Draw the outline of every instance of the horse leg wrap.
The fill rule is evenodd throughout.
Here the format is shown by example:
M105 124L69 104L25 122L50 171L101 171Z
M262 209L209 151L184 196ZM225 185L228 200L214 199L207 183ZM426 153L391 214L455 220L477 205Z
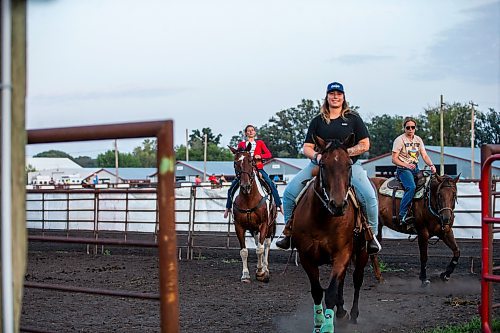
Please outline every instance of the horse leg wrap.
M316 329L320 329L323 324L325 320L324 314L323 312L323 308L322 304L318 304L320 305L314 305L313 309L314 311L314 328Z
M449 280L450 276L454 271L458 263L458 257L453 257L449 264L448 265L445 272L441 273L440 277L441 277L442 280L447 281Z
M321 327L321 333L334 333L334 319L335 317L333 309L326 309L325 312L325 321Z

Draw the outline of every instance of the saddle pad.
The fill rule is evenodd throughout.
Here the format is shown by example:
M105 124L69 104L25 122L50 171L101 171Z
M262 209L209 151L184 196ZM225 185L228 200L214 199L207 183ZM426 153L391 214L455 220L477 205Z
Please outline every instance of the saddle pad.
M301 197L303 196L307 189L310 185L315 179L317 177L314 177L308 180L305 180L306 183L304 187L299 194L295 200L295 206L299 202Z
M393 189L388 185L396 178L394 177L390 177L392 178L387 179L382 185L379 190L379 193L385 196L392 197L393 193ZM425 186L415 192L414 199L419 199L423 197L425 189ZM402 198L404 194L404 190L397 190L396 193L395 197L399 199L401 199Z

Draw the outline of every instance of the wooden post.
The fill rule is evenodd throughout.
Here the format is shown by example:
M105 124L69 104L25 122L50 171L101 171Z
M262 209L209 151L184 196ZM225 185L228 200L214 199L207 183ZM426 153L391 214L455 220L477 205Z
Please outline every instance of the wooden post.
M475 111L474 107L479 105L472 103L474 102L470 101L471 109L471 179L475 179L475 168L474 170L475 163L474 158L475 160L474 153L474 145L475 135L474 131L475 131L474 127L475 115Z
M10 193L6 193L2 187L1 195L11 197L11 223L12 275L13 318L1 318L3 328L6 320L13 320L14 331L19 333L24 280L26 269L27 247L25 188L25 150L26 140L25 117L26 81L26 43L27 39L26 20L26 11L27 5L26 0L11 0L10 12L11 16L11 23L10 66L11 82L5 82L10 85L11 95L10 107L6 110L1 110L3 114L10 112L10 158L6 156L10 160L11 176ZM6 59L1 59L2 63Z

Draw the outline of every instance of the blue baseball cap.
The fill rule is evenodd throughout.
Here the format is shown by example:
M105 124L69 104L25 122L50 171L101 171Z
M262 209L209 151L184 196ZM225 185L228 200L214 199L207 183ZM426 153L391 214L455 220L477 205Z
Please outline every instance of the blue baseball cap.
M345 94L344 89L342 84L338 82L333 82L329 84L328 83L327 90L327 94L333 91L338 91Z

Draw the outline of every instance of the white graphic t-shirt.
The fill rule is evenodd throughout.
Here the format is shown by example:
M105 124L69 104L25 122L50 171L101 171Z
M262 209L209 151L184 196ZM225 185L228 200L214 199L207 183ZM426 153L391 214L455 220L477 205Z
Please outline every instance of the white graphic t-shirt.
M247 141L247 146L249 142L251 145L251 151L250 149L251 156L254 156L254 154L256 147L256 141Z
M399 159L405 163L414 164L418 164L418 159L420 155L424 148L424 144L422 140L418 135L414 135L413 139L409 139L404 133L395 139L393 145L392 152L399 152Z

